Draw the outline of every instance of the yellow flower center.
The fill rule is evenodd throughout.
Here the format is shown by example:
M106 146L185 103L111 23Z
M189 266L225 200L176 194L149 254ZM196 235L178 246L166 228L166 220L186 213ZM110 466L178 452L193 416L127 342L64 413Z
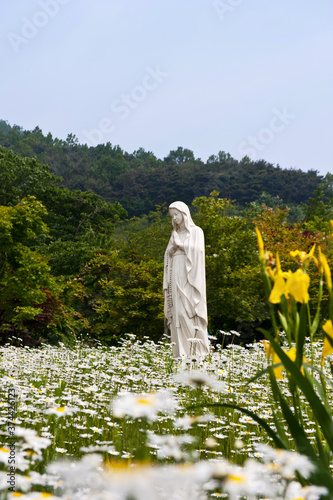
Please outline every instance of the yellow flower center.
M138 404L147 405L151 405L153 404L152 400L144 399L138 399L137 402Z
M228 474L228 479L235 482L240 482L238 483L244 482L244 478L241 476L239 476L231 474L229 476Z

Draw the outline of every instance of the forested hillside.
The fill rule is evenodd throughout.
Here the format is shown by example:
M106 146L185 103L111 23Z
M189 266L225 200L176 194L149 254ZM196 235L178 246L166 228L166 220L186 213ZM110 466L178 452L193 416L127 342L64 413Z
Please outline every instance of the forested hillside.
M2 120L0 124L0 145L24 157L36 158L43 164L49 165L52 173L62 178L63 185L71 190L92 191L108 202L120 202L130 215L143 215L154 209L156 205L168 204L178 199L190 205L196 196L207 196L214 190L219 192L221 197L233 200L242 205L254 201L264 192L272 196L278 196L287 204L297 204L307 201L317 187L321 180L315 169L307 172L293 169L282 169L263 160L254 162L246 157L239 161L222 151L210 157L206 163L194 157L193 151L180 147L162 160L157 158L152 152L147 152L142 148L130 154L109 143L90 147L79 144L77 138L71 134L63 141L52 137L51 132L44 136L39 126L31 131L27 131L16 125L12 126Z

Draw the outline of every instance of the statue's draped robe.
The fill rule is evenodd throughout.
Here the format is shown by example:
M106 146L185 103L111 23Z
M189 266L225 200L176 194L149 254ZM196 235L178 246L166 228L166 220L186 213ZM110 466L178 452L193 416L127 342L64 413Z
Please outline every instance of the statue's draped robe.
M164 310L171 333L171 340L174 344L174 356L178 357L195 353L201 355L206 355L209 351L209 342L207 332L207 316L206 293L204 235L202 229L194 225L187 205L181 202L175 202L168 208L175 208L183 213L186 230L186 235L183 241L184 250L179 248L171 257L168 252L172 245L173 233L170 239L164 256ZM188 339L198 338L200 342L189 342Z

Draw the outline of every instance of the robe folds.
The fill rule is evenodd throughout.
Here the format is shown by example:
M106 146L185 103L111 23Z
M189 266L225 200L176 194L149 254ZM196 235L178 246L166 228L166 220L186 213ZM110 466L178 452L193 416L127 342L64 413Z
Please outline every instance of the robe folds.
M184 218L186 233L183 240L183 248L178 247L175 253L170 257L169 249L173 245L174 231L171 236L164 257L164 277L163 281L164 297L164 310L171 333L171 340L174 344L173 348L175 358L191 354L206 355L209 351L209 343L207 329L206 283L205 274L205 256L204 235L202 229L195 225L192 219L187 205L182 202L174 202L169 208L174 208L181 212ZM194 338L200 341L189 340Z

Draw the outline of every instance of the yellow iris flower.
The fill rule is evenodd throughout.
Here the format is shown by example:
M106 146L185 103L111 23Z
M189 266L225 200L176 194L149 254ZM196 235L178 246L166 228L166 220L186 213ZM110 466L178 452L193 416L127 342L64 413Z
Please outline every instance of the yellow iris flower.
M314 261L318 267L318 261L316 257L314 255L316 245L315 243L309 253L305 253L307 252L297 250L293 251L290 252L290 255L295 258L295 257L299 257L299 258L301 261L303 263L308 260L314 260Z
M326 278L326 280L327 286L330 292L332 291L332 282L331 271L328 264L326 257L321 251L321 249L319 246L319 267L321 271L322 271Z
M325 357L333 353L333 347L326 336L325 335L322 356L322 365L324 361ZM331 320L327 320L325 324L323 325L323 329L327 335L328 336L333 340L333 327L332 322Z
M274 285L269 298L269 301L276 304L280 302L283 294L285 295L287 299L292 295L297 302L306 303L309 301L309 297L308 290L310 282L309 276L300 269L293 273L289 270L288 273L284 273L280 272L275 279Z
M268 359L273 355L274 351L269 341L268 341L264 339L263 338L262 342L264 346L267 359Z
M264 340L261 342L263 342L265 349L267 358L271 360L273 365L277 365L280 364L280 366L275 366L277 367L273 368L274 374L276 379L282 379L282 372L284 369L284 365L282 364L280 359L276 352L273 349L271 345L268 341ZM283 350L292 361L296 361L296 347L292 347L287 351ZM306 358L303 355L303 363L306 362ZM304 371L302 367L301 371L304 375Z
M278 355L274 352L273 356L272 357L272 363L275 365L281 363L281 365L273 369L274 373L276 379L282 379L282 372L284 368L283 364L282 364L280 359Z
M263 345L264 345L266 356L268 360L271 359L271 360L274 365L277 364L281 363L280 359L276 353L275 352L270 342L266 340L262 340ZM282 375L283 365L281 364L282 365L273 369L274 370L275 378L277 379L281 379Z
M265 255L264 244L262 236L260 232L256 226L255 229L257 235L257 239L259 254L259 256L261 260L265 259Z
M266 267L266 272L269 277L273 280L276 280L278 276L279 277L287 277L288 273L282 271L280 261L278 252L276 253L275 268L273 269L269 266Z

